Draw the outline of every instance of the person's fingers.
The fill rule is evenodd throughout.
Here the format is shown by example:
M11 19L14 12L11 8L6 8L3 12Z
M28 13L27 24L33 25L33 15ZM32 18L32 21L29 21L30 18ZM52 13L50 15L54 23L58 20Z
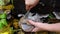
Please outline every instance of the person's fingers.
M32 8L36 6L39 1L40 0L25 0L26 8L26 10L30 10Z
M36 28L33 29L32 32L37 32L38 30L37 26Z
M33 7L29 5L26 5L26 9L27 11L31 9Z
M26 10L28 11L29 10L29 6L27 4L26 6Z
M28 22L32 25L37 26L37 23L31 20L28 20Z
M33 32L44 31L44 29L36 27L31 31Z

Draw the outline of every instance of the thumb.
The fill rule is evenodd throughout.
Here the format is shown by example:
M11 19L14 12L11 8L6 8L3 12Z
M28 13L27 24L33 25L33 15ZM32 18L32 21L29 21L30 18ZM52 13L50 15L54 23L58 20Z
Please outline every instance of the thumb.
M34 26L37 26L37 23L31 20L28 20L29 23Z

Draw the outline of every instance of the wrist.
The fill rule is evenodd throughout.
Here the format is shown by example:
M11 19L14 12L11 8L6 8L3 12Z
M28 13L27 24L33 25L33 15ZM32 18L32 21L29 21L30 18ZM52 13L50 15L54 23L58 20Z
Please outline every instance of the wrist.
M50 31L54 32L56 30L56 26L58 25L54 24L43 23L41 27L44 31ZM58 29L57 28L57 30L58 30Z
M50 31L51 27L51 24L45 23L43 23L39 26L45 31Z

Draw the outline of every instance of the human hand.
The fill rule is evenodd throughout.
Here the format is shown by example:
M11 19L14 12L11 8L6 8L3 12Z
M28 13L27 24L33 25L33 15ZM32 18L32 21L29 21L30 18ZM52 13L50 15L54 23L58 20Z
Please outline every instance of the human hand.
M26 8L26 10L29 10L35 6L36 6L39 1L40 0L25 0Z
M34 32L43 31L45 29L43 27L45 24L37 22L31 21L33 20L28 20L28 22L32 25L36 27L31 31Z

